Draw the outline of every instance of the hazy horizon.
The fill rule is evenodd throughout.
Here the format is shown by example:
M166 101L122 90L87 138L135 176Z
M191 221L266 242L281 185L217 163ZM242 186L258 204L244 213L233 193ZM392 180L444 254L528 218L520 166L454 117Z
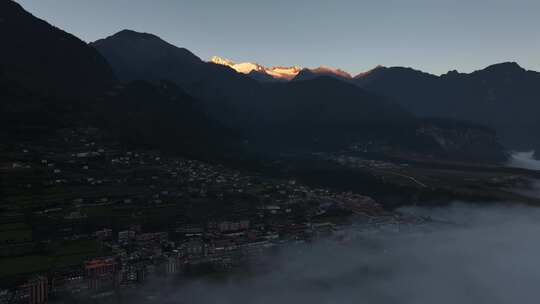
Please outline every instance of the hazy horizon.
M151 2L139 0L110 2L105 0L85 1L56 0L52 1L17 0L32 14L88 42L109 36L123 29L152 33L177 46L189 49L205 61L216 55L240 62L249 61L267 65L315 67L322 65L340 68L354 74L368 70L378 65L391 66L405 66L440 75L456 68L459 72L471 72L499 62L514 61L526 69L540 70L540 32L540 19L536 18L536 12L540 11L540 1L520 0L511 3L500 0L484 0L471 3L464 1L437 1L415 0L404 3L395 0L373 1L340 0L329 3L321 0L311 1L276 1L268 2L237 0L225 3L213 3L209 1L180 1L160 0Z

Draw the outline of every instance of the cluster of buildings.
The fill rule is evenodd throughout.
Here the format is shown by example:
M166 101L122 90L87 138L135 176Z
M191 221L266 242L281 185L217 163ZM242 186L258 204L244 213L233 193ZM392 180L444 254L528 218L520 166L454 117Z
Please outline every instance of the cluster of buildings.
M39 255L35 248L58 241L67 242L89 240L97 242L100 249L74 262L35 273L24 273L14 285L0 288L0 303L46 303L49 299L62 295L89 295L97 297L111 295L115 290L143 283L156 276L176 276L208 271L225 271L239 267L265 268L265 257L282 246L294 242L309 242L316 238L329 236L353 218L357 221L380 224L380 218L396 219L371 198L353 193L337 193L324 189L311 188L296 181L274 179L229 168L225 166L143 150L130 150L101 138L99 130L87 128L75 130L65 130L41 143L25 144L2 148L4 163L0 163L0 173L12 178L1 187L10 190L1 206L0 229L5 218L10 218L9 229L23 229L31 234L0 232L0 250L4 259L13 256ZM18 246L24 249L9 251Z
M139 226L135 225L128 230L118 231L103 228L92 235L108 249L106 255L90 258L76 265L68 266L30 275L26 281L12 288L0 289L0 303L48 303L49 299L76 297L109 297L114 295L116 291L146 283L154 278L174 277L211 272L221 272L242 267L251 271L261 271L270 265L265 262L282 247L294 243L302 243L311 241L319 237L328 237L341 228L338 224L327 222L297 223L293 222L277 222L269 224L247 220L210 222L205 225L181 225L171 232L143 232ZM373 224L381 224L379 218L373 217ZM263 210L270 213L275 209Z
M405 164L398 164L390 162L379 160L366 159L361 157L339 153L337 154L326 154L322 155L324 159L340 164L340 165L355 168L375 169L386 170L398 170L408 166Z

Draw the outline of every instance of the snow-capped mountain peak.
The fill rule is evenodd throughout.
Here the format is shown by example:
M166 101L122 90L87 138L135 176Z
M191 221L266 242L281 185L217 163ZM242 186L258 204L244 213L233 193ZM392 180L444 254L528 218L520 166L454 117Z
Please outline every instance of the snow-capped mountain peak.
M252 72L252 71L263 72L266 70L265 67L262 66L258 64L249 62L243 62L245 63L234 64L232 67L232 68L241 73L248 74Z
M267 73L273 77L276 78L280 79L291 80L299 74L302 69L302 68L297 66L289 67L281 67L277 66L279 67L273 67L266 70L266 74Z
M284 67L282 66L265 67L259 64L250 62L236 63L231 60L217 56L211 58L210 62L217 64L224 65L229 67L240 73L247 74L255 72L259 75L263 74L267 79L282 80L289 81L295 79L302 71L306 70L315 75L331 75L346 79L352 79L352 76L348 73L340 69L337 69L326 66L321 66L314 69L307 69L297 66Z
M217 56L213 56L210 61L211 62L215 64L217 64L224 65L230 67L240 73L248 74L253 71L264 72L265 68L262 66L256 63L246 62L236 64L234 61L224 58Z
M225 65L231 68L240 73L249 74L255 72L266 74L271 77L277 80L290 80L294 78L302 69L302 68L294 66L295 67L274 67L268 68L256 63L248 62L236 63L228 59L217 56L213 56L210 61L215 64Z
M210 61L211 62L217 64L228 66L233 66L235 63L232 61L228 59L217 56L213 56Z

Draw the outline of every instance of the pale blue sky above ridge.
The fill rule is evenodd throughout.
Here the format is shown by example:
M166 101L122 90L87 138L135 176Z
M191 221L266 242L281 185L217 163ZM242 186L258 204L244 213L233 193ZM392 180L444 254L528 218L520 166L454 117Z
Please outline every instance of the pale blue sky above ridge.
M367 70L379 64L387 66L407 66L437 74L453 69L467 73L501 61L515 61L527 69L540 70L540 0L335 0L331 1L317 0L130 0L17 0L31 13L89 42L108 36L122 29L131 29L155 34L175 45L187 48L206 61L215 54L236 61L253 61L269 66L275 65L313 67L324 65L341 68L353 74Z

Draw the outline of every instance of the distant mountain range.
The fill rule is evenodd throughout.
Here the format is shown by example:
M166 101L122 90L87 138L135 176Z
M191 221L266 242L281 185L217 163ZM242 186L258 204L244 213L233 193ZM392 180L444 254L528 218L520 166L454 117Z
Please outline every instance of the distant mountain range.
M299 86L294 82L272 83L266 86L245 74L264 71L264 67L254 64L235 64L224 59L214 58L219 64L205 62L185 49L174 46L154 35L125 30L105 39L99 40L91 44L106 58L122 81L144 80L154 82L164 80L170 80L185 88L189 93L207 102L207 107L217 120L227 123L234 123L242 125L251 123L262 124L282 123L291 117L291 113L298 113L297 117L315 115L322 121L330 122L330 115L337 124L354 115L360 123L362 117L383 121L384 117L391 115L392 110L408 115L396 106L386 107L387 102L372 94L367 93L355 86L332 78L322 79L313 79ZM372 108L380 108L375 115L366 117L365 113L370 112ZM344 110L342 116L332 115L332 112ZM302 88L302 95L297 92L297 88ZM231 67L242 70L241 74ZM325 91L321 90L321 84L326 87ZM322 106L328 109L320 111ZM270 68L275 71L280 68ZM320 103L320 107L313 106Z
M210 62L216 64L227 66L240 73L250 75L257 79L262 80L292 80L303 69L297 66L289 67L274 67L268 68L256 63L247 62L239 63L235 63L228 59L223 58L216 56L211 58ZM262 76L266 74L266 77Z
M255 63L237 63L216 56L207 64L188 51L170 44L153 35L128 31L123 31L103 40L91 44L104 55L123 80L144 79L150 81L161 79L170 79L181 85L190 93L207 103L207 108L214 118L234 128L238 127L263 133L262 126L271 132L277 126L287 126L288 130L282 137L296 134L296 138L316 138L315 133L328 134L327 139L334 139L348 137L351 141L350 133L363 134L377 134L377 129L388 135L408 121L407 125L420 125L420 122L410 123L415 120L405 111L392 104L395 100L378 97L358 88L362 86L361 79L367 79L378 72L382 67L369 72L352 77L343 71L327 68L310 69L286 68L268 68ZM412 134L410 138L401 136L400 141L415 142ZM287 72L285 76L270 75L277 70ZM406 127L410 134L414 133L414 127ZM393 135L402 134L396 130ZM303 130L302 135L298 134L298 130ZM298 85L295 82L307 82ZM145 73L138 73L141 68ZM331 135L327 130L334 130ZM392 120L385 119L392 116Z
M306 68L302 68L298 66L285 67L281 66L276 66L268 68L257 63L248 62L236 63L228 59L216 56L211 58L210 62L216 64L227 66L240 73L248 75L257 80L266 81L280 81L303 80L307 80L323 76L328 76L340 79L352 79L353 77L345 71L329 67L323 66L314 69Z
M213 116L218 117L224 122L231 123L243 117L250 118L242 111L253 104L253 100L257 100L261 85L258 81L224 66L205 62L186 49L174 46L154 35L127 30L123 30L109 37L97 41L90 44L104 56L112 67L120 81L124 83L137 80L144 80L152 82L159 82L163 80L169 80L181 86L190 94L195 96L207 103L208 110Z
M393 91L398 84L390 81L386 92L383 85L388 79L396 79L391 69L381 68L355 78L342 71L323 67L318 69L268 68L254 64L237 64L221 59L216 63L203 61L187 49L177 47L154 35L126 30L89 44L36 18L13 1L3 1L0 5L0 20L10 26L0 26L0 32L14 42L0 48L0 112L2 123L13 136L31 127L45 129L68 125L98 124L113 135L131 144L141 144L175 148L194 153L211 152L217 154L229 147L251 150L281 152L299 149L311 151L343 149L352 144L375 144L382 149L464 159L487 160L503 160L505 155L491 130L474 124L453 120L419 118L413 114L418 110L408 105L404 96L413 98L415 91L432 91L431 87L408 87L403 95ZM421 80L433 81L433 76L415 73L404 80L415 86ZM271 77L274 81L257 81L256 73L260 79Z
M454 71L438 76L409 68L379 66L369 71L353 76L341 70L323 67L312 69L295 67L287 69L294 72L294 78L291 73L284 77L275 76L263 78L262 72L270 76L269 69L257 64L249 63L236 64L220 57L213 57L212 62L228 66L257 80L266 81L276 80L289 81L309 80L323 76L328 76L354 84L366 90L386 97L419 117L438 117L468 121L495 128L505 145L511 149L530 149L540 146L540 119L536 113L540 113L540 93L537 88L540 87L540 73L533 71L527 71L514 62L496 64L472 73L461 73Z
M512 149L530 149L536 146L540 146L540 102L540 73L526 70L513 62L507 62L493 65L481 70L468 74L455 71L439 76L426 73L409 68L395 67L390 68L380 67L363 76L354 78L353 83L367 90L387 97L401 105L406 109L421 117L443 117L469 121L495 128L507 146Z
M91 44L107 59L120 79L126 82L137 80L156 82L163 80L171 80L184 88L191 94L203 102L211 117L232 128L241 129L257 142L260 137L256 134L271 135L277 127L287 126L288 132L279 133L281 138L292 137L290 142L308 142L314 138L317 130L333 129L339 126L350 128L350 132L342 130L342 134L349 133L358 128L369 124L373 129L375 125L386 127L391 125L414 120L410 114L380 98L353 85L328 77L314 79L304 82L275 82L264 84L255 80L243 73L239 73L224 63L234 66L230 61L221 60L219 64L205 62L186 50L172 45L153 35L131 31L123 31ZM243 71L248 74L261 69L254 66ZM317 142L325 142L318 137ZM326 137L335 139L336 135Z

